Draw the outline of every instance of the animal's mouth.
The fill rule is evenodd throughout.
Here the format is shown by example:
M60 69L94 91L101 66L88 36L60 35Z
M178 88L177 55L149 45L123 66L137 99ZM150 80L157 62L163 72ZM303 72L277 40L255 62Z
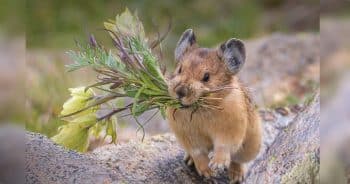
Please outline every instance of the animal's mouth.
M193 107L196 103L198 99L194 100L194 99L189 100L191 99L179 99L180 104L180 108L183 109L185 109Z

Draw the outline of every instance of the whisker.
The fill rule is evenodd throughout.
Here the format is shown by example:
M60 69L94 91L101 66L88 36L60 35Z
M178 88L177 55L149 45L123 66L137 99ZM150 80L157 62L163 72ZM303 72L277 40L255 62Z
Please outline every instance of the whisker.
M202 97L199 99L208 100L223 100L223 98L209 97Z
M205 95L206 94L218 92L223 90L234 89L240 89L237 87L228 86L225 86L221 87L212 89L204 90Z
M218 106L206 104L201 104L201 106L206 108L218 110L223 110L223 108Z

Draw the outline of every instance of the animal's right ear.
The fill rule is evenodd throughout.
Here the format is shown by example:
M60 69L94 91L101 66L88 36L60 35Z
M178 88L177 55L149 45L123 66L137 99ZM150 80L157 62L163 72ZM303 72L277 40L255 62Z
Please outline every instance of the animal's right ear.
M233 38L231 38L231 39L222 44L221 45L218 50L218 55L221 57L225 64L229 72L234 75L240 71L245 62L246 55L245 51L245 47L243 42L237 39Z
M175 51L175 59L177 62L180 61L181 57L183 57L185 53L189 51L195 47L196 43L196 38L194 33L192 29L187 29L182 35L180 39L177 44Z

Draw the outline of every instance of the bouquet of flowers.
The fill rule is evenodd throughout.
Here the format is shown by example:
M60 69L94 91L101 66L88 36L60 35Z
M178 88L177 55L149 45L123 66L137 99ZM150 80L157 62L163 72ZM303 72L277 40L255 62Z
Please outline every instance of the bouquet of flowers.
M163 68L159 60L152 51L155 48L160 45L165 35L150 43L146 37L143 25L139 20L137 16L126 9L125 12L117 16L115 20L110 20L104 23L105 30L109 33L115 47L112 49L107 49L102 45L91 35L88 45L78 44L78 51L69 51L68 53L74 62L67 66L69 71L77 70L84 67L88 67L97 72L97 82L88 86L68 89L71 93L71 98L63 104L63 109L61 113L62 118L69 123L60 127L57 135L51 137L55 142L63 145L71 149L83 152L87 150L88 144L88 138L92 135L98 137L103 132L104 137L110 136L115 143L117 137L116 130L117 119L114 115L124 111L128 111L129 115L133 116L143 130L142 124L136 118L146 111L158 109L165 118L165 109L170 106L179 109L181 105L179 101L169 96L167 84ZM200 98L193 106L208 106L204 98ZM130 98L132 102L128 104L116 105L126 98ZM100 107L104 107L103 113Z

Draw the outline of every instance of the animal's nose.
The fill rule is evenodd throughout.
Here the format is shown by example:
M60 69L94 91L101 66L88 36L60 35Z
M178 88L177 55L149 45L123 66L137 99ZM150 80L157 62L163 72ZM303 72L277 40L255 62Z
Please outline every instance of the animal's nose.
M176 93L179 99L180 99L186 96L188 91L186 87L182 86L183 87L179 87L176 91Z

